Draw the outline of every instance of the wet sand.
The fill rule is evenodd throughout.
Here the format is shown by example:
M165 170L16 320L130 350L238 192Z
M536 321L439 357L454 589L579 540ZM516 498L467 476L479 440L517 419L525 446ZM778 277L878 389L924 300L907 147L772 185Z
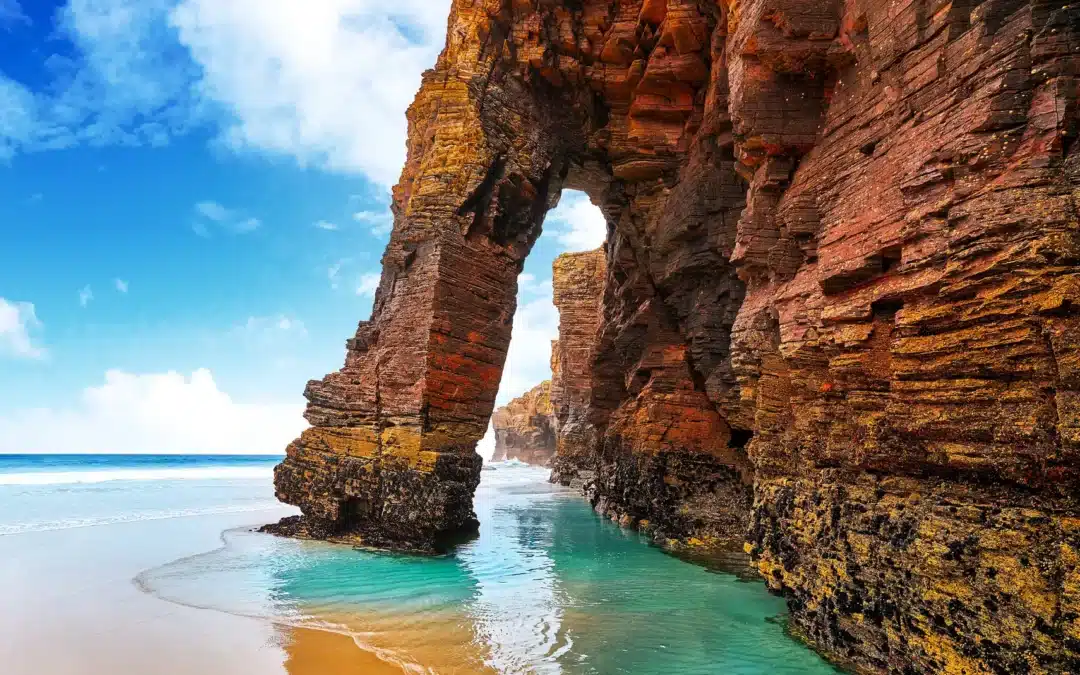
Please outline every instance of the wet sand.
M264 512L202 516L0 536L0 596L6 611L0 613L0 664L5 675L110 675L118 673L137 675L337 675L401 673L399 669L364 651L348 636L271 624L265 621L182 606L147 595L131 581L140 571L220 546L220 533L227 529L270 522L288 513L283 509Z
M291 675L401 675L403 670L382 660L376 655L362 651L350 637L325 631L302 629L282 629L287 631L284 647L285 657L283 669Z

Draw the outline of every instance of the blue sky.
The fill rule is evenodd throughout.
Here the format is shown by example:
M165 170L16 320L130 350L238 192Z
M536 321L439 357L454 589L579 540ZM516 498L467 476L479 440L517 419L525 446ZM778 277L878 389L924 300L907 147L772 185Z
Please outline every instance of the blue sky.
M344 341L367 316L389 227L388 194L404 160L405 108L442 45L449 0L380 0L0 0L0 451L277 452L301 429L304 382L341 366ZM526 265L511 355L499 399L504 401L547 376L546 343L555 333L558 315L550 303L550 262L561 251L593 248L603 240L603 219L581 194L567 193Z

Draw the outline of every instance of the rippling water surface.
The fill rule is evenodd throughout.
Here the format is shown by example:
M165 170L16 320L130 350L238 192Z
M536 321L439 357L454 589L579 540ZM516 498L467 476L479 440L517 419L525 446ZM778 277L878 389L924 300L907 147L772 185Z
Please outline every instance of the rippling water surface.
M674 559L649 546L637 536L597 517L580 498L546 483L546 470L499 464L486 467L475 503L481 523L480 537L445 558L423 558L367 552L327 544L279 539L243 530L225 532L222 548L143 572L136 581L144 590L173 602L272 620L285 626L314 627L347 635L360 647L407 671L451 673L718 673L743 674L836 672L812 652L786 635L783 628L784 601L768 594L761 582L750 583Z

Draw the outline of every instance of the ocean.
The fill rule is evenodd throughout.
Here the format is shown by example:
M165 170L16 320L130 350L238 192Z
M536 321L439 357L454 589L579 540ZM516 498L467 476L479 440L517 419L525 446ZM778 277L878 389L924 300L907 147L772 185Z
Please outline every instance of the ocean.
M0 660L28 673L96 673L118 668L139 672L127 656L109 653L130 649L130 631L143 631L150 614L170 626L151 635L168 635L157 655L174 648L179 656L152 672L329 674L339 672L646 674L810 674L837 672L785 631L785 605L762 584L681 561L649 545L642 537L596 516L580 496L546 482L547 470L504 462L486 465L476 499L480 536L444 557L428 558L359 550L323 543L281 539L253 532L253 527L295 511L275 501L270 478L278 457L133 456L0 456L0 587L0 593L24 606L0 621ZM101 639L101 625L89 626L80 638L80 621L68 616L67 601L124 628ZM247 642L239 648L218 631L205 632L214 621L229 622ZM52 625L62 625L67 657L49 653ZM51 595L61 600L34 610L34 599ZM26 653L38 641L41 653Z

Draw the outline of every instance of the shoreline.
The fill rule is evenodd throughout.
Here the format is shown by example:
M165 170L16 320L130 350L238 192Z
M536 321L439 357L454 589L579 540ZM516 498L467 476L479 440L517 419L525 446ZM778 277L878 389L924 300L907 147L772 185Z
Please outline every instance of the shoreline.
M200 610L167 602L141 591L133 582L141 571L212 548L224 530L247 526L286 511L281 507L262 511L186 516L157 520L140 520L75 528L23 532L0 537L0 592L17 612L0 614L0 658L8 675L80 675L121 672L185 675L202 672L218 675L246 675L253 672L283 675L284 652L275 645L275 628L259 620Z
M428 670L423 664L413 662L389 649L363 642L364 633L351 630L343 623L338 624L328 621L290 621L283 617L251 614L181 600L163 595L153 588L147 578L156 571L228 550L230 543L228 537L230 533L266 536L282 536L264 531L265 525L244 525L223 530L219 534L220 546L179 558L141 571L132 578L131 582L142 594L157 601L201 612L209 612L242 619L260 622L279 630L285 657L283 665L288 675L323 674L332 666L334 673L368 675L396 674ZM331 541L297 538L306 541L334 546L349 545ZM377 550L391 555L396 552ZM335 655L342 658L335 660L330 657Z

